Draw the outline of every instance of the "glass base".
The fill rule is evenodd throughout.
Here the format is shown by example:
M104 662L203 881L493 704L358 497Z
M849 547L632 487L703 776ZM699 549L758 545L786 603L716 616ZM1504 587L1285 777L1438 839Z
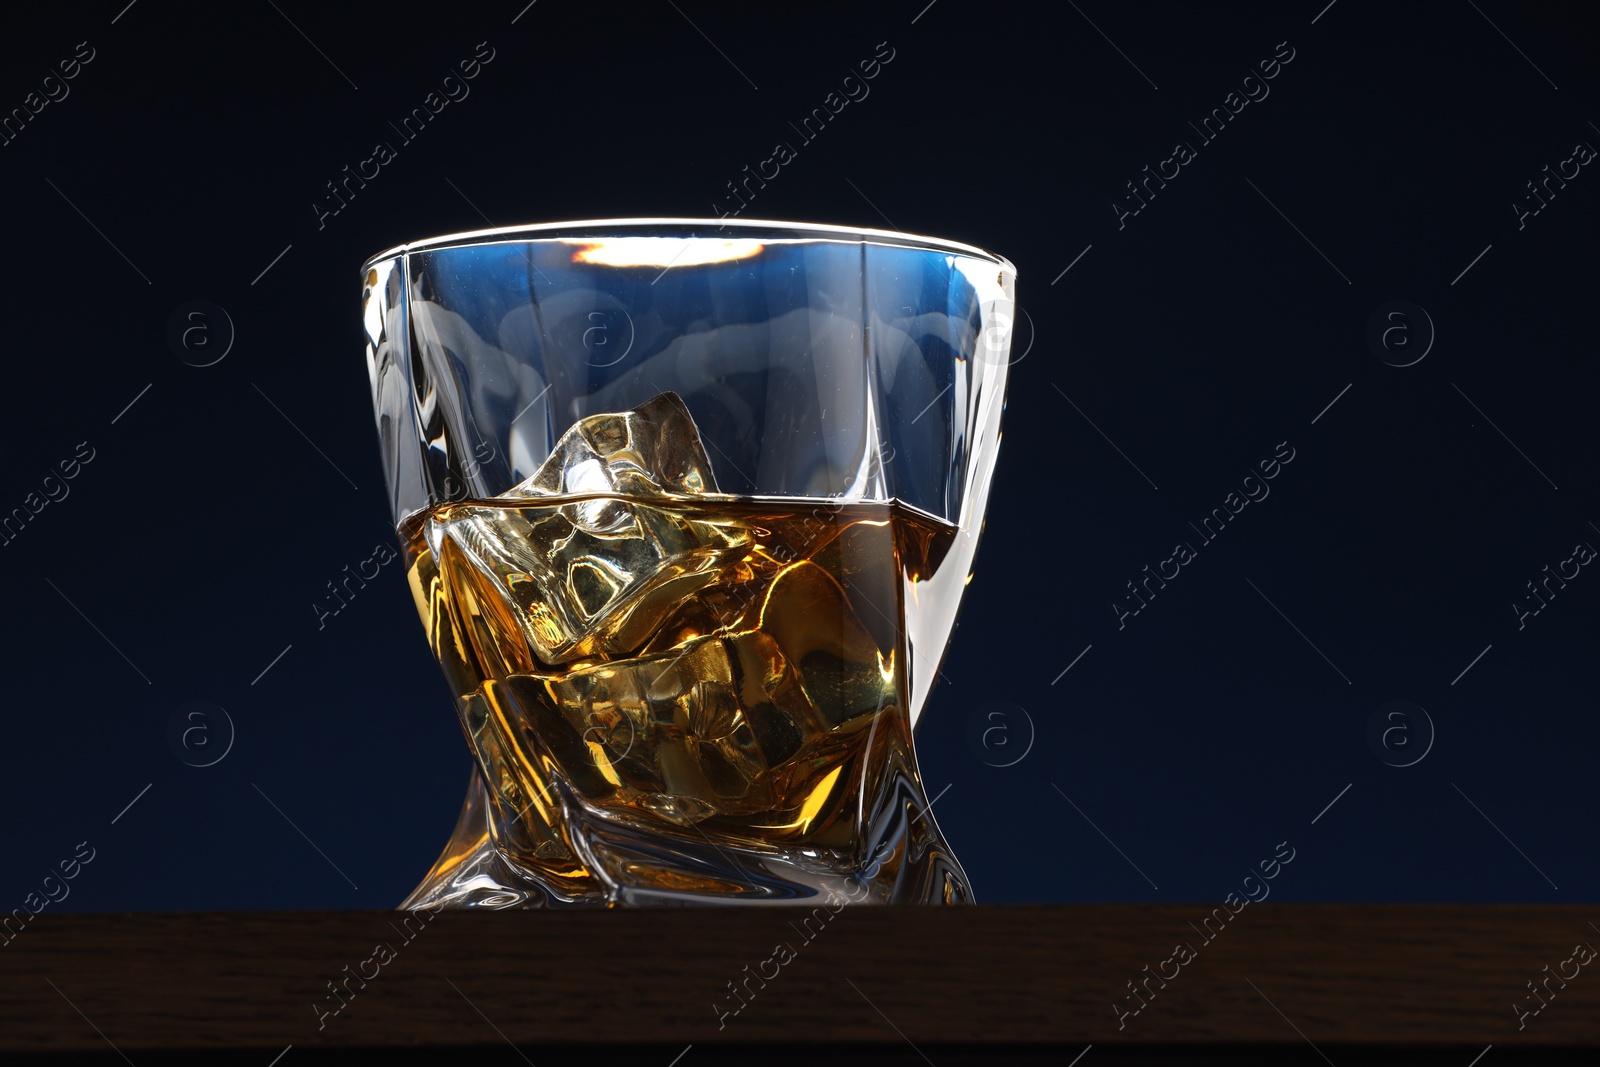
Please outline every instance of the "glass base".
M554 856L548 842L537 850L525 850L516 815L497 806L475 766L465 804L445 853L399 908L508 908L715 905L810 904L821 900L866 904L974 904L968 879L937 829L919 783L906 774L895 774L878 795L877 806L864 823L858 849L782 848L713 840L696 826L668 830L633 826L585 803L565 789L556 799L566 816L562 835L572 848Z

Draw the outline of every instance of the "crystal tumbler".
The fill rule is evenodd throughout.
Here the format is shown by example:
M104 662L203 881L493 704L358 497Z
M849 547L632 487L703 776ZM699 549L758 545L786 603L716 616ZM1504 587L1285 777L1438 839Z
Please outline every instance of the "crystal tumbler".
M483 908L691 904L971 902L969 881L936 826L912 744L972 567L999 439L1015 297L1015 269L1005 258L946 240L834 226L733 220L630 219L496 229L419 241L380 253L366 264L363 300L367 359L386 480L411 591L475 761L466 800L443 854L403 905Z

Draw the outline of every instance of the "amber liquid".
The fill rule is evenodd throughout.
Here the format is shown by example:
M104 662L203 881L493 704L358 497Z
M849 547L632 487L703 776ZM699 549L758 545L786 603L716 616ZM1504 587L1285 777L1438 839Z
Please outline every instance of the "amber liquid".
M585 873L563 840L556 785L612 816L654 828L692 827L708 839L849 848L866 814L858 809L890 770L916 775L905 705L904 599L936 567L952 543L955 528L895 503L697 498L551 498L455 502L418 514L404 526L409 581L430 642L457 697L464 726L498 804L518 813L515 850L556 878L580 883Z

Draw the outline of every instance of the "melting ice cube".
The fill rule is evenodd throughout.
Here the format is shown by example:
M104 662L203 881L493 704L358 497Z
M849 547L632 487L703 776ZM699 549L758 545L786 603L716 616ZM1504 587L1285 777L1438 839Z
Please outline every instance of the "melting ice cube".
M597 414L579 420L562 435L540 470L504 495L511 496L571 495L594 492L633 496L717 492L716 484L695 423L679 395L667 391L628 412Z
M451 567L450 555L458 555L510 604L532 648L546 666L631 653L647 641L660 621L690 595L718 579L724 562L743 556L750 536L738 524L691 519L671 506L671 497L717 492L711 466L690 413L676 393L663 393L629 412L597 414L577 421L560 439L539 471L503 495L510 507L481 504L452 506L434 521L429 540L442 567ZM592 499L536 506L540 499L592 495Z

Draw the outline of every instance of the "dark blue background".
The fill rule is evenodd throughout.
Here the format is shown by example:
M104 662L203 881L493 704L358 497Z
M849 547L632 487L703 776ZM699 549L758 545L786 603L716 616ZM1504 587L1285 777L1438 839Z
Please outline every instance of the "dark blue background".
M935 812L983 901L1219 901L1283 841L1296 858L1272 884L1274 900L1591 902L1600 899L1594 776L1600 579L1586 569L1520 632L1510 603L1585 538L1597 544L1594 301L1600 180L1588 166L1520 230L1511 203L1581 140L1598 145L1593 18L1581 5L1160 4L999 7L955 0L866 5L645 4L607 9L552 0L485 5L176 5L116 1L12 15L0 45L0 109L15 107L83 39L97 55L0 155L6 205L7 433L0 511L16 507L84 440L96 458L6 546L0 912L16 907L83 840L97 851L57 910L379 907L399 903L445 844L468 781L469 755L397 566L391 564L319 632L312 601L391 538L358 323L361 260L406 239L496 224L646 215L703 216L782 139L799 149L744 216L900 228L984 245L1015 261L1025 309L989 523L961 623L917 742ZM483 41L495 50L465 99L451 104L321 230L312 203ZM1285 40L1295 59L1123 229L1111 204ZM225 307L238 336L220 364L188 367L166 341L170 317L191 299ZM168 720L191 699L225 707L238 735L221 763L191 768L168 745ZM1425 307L1438 337L1421 363L1394 368L1367 344L1369 317L1392 299ZM1420 763L1391 768L1367 742L1368 719L1392 698L1426 708L1437 737ZM1296 457L1212 545L1189 531L1284 440ZM895 52L859 100L803 146L790 129L885 40ZM1121 631L1111 603L1187 539L1199 556ZM980 737L993 701L1008 702L1007 734Z

